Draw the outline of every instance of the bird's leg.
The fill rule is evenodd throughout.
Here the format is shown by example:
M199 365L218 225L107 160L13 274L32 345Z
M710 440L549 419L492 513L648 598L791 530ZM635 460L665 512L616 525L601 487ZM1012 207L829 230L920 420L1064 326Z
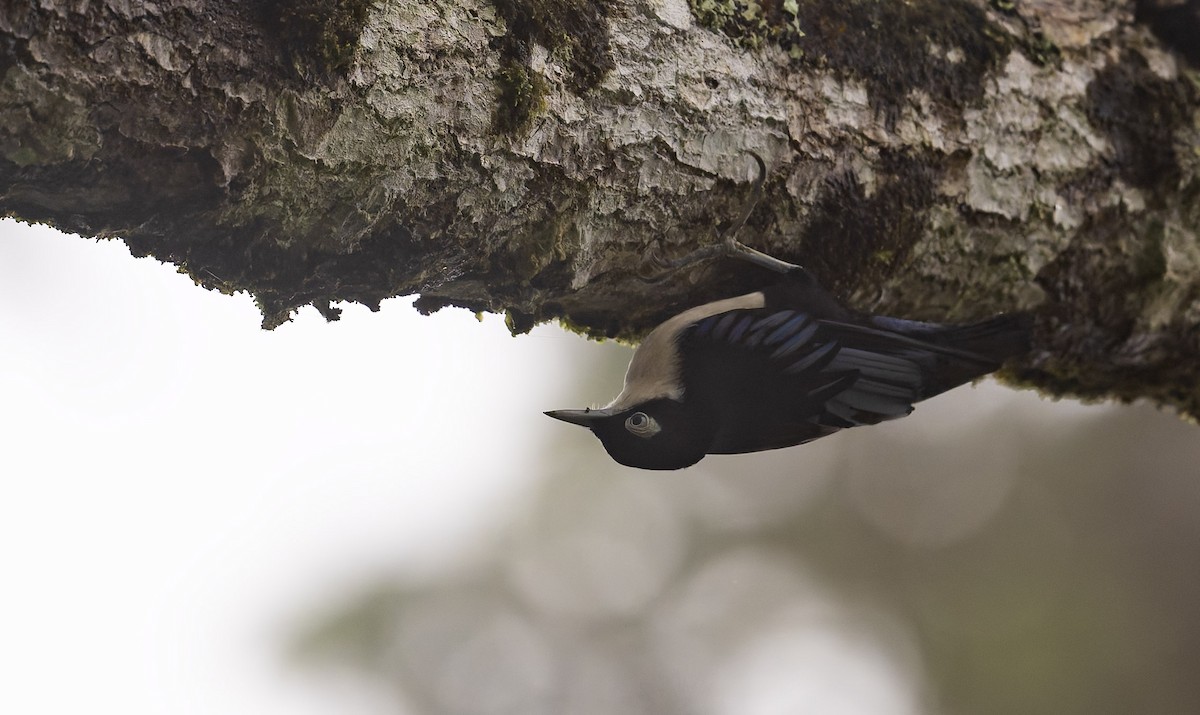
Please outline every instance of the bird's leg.
M676 259L666 259L658 251L659 242L656 242L645 254L639 268L639 277L648 282L659 282L675 271L693 264L728 254L724 243L717 243L702 247Z
M738 221L720 235L718 243L702 247L676 259L666 259L659 255L656 246L647 251L638 275L649 282L659 282L671 272L699 262L719 257L730 257L746 261L775 272L786 273L805 270L800 266L783 261L747 246L736 239L736 234L746 222L760 199L767 172L763 158L751 153L759 168L759 175L755 183L752 197ZM651 274L647 272L649 266L657 270Z
M786 274L795 271L804 271L803 267L774 257L770 255L747 246L732 236L728 236L723 241L721 245L723 255L746 261L772 271Z

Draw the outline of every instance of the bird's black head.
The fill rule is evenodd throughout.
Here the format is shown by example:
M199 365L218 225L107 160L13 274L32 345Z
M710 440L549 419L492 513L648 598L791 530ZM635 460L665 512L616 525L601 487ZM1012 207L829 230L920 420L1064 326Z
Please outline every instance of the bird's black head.
M564 410L545 412L548 416L589 428L600 439L609 455L620 464L636 468L660 470L680 469L694 464L704 457L711 440L709 430L677 401L667 398L649 401L620 411L610 409Z

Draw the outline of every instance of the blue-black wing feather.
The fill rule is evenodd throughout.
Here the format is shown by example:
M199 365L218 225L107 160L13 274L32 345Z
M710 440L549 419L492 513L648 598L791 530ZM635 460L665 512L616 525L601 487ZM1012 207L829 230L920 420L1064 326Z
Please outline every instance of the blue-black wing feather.
M805 310L760 308L727 311L698 321L680 333L683 381L689 388L683 398L690 408L704 413L717 427L708 453L737 453L784 447L807 442L844 428L881 422L910 414L916 402L997 369L1004 358L1019 352L1029 329L1015 317L1007 316L967 326L947 326L888 318L873 318L866 324L853 323L848 313L819 315Z

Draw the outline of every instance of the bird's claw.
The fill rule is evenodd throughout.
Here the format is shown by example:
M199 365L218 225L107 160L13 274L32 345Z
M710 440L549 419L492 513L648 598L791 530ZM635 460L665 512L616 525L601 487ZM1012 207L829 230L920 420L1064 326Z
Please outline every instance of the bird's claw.
M784 261L768 254L752 248L729 236L722 242L723 254L727 256L743 260L775 272L786 274L804 269L799 265Z
M656 240L645 252L638 267L637 274L638 278L645 282L656 283L665 279L675 267L672 262L663 257L660 251L661 243Z
M724 257L736 258L775 272L784 274L804 270L801 266L781 260L743 244L731 235L726 235L720 242L697 249L681 257L674 259L666 259L659 251L660 244L656 241L645 253L638 270L638 277L644 281L653 283L662 281L672 272L690 265L715 258Z
M646 253L639 268L638 274L641 279L648 282L659 282L663 280L671 273L694 264L722 256L729 255L728 248L724 242L702 247L680 257L672 259L664 258L658 249L661 244L656 241ZM653 273L647 272L647 267L652 264L655 270Z
M775 272L784 274L803 269L798 265L786 262L747 246L736 239L736 235L749 218L759 199L766 176L766 163L757 154L751 153L760 171L753 190L753 199L748 203L741 216L723 233L718 235L718 241L675 259L665 259L659 251L662 242L657 241L647 250L638 269L638 277L647 282L660 282L671 272L696 263L718 257L731 257L746 261Z

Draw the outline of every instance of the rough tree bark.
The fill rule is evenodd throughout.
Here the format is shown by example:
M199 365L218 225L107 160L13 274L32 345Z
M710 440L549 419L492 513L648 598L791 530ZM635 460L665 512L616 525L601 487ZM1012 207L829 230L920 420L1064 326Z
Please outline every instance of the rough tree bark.
M87 236L120 238L134 253L172 262L205 288L253 293L270 328L309 303L332 319L343 300L375 307L386 297L418 293L423 311L449 305L508 313L514 331L553 317L595 335L635 337L681 306L759 286L765 277L746 267L709 263L649 285L638 276L650 245L672 255L708 243L750 200L755 152L769 167L764 193L741 236L749 244L804 265L858 307L914 317L963 320L1002 310L1038 309L1037 350L1008 375L1056 394L1150 399L1200 416L1200 94L1195 61L1197 3L1096 0L360 0L4 0L0 21L0 212Z

